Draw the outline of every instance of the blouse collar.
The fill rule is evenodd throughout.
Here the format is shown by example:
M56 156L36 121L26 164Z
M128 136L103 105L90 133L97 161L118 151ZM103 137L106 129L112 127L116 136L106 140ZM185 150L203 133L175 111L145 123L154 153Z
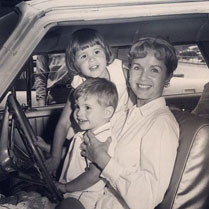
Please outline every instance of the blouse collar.
M166 106L166 102L164 97L158 97L160 98L155 99L148 103L140 107L137 107L135 104L134 108L137 112L138 111L140 115L144 116L148 115L153 112L154 112L160 108L161 108Z

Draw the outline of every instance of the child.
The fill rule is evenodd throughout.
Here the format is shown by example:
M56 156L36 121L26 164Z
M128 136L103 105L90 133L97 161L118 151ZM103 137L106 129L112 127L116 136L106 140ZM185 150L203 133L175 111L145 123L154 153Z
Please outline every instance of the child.
M83 141L83 136L87 130L91 130L98 138L102 142L106 141L109 136L111 136L112 140L109 147L108 152L110 156L113 156L116 142L112 136L110 126L110 120L117 106L118 100L118 96L116 86L111 82L103 78L89 78L76 88L74 92L75 108L73 116L74 116L75 120L82 131L79 132L74 136L65 159L60 179L60 183L56 182L57 189L64 193L64 198L73 197L80 200L79 201L83 204L86 209L94 208L96 201L103 193L105 182L102 178L99 178L100 170L93 164L87 161L80 153L80 146Z
M75 73L75 75L71 85L76 88L78 84L82 83L87 77L98 77L105 78L112 81L116 86L118 92L119 100L117 108L115 112L126 111L129 105L132 106L132 102L129 100L128 89L127 91L126 81L122 67L122 63L118 60L114 60L110 49L108 45L100 34L96 30L92 29L82 29L73 33L68 46L66 50L66 64L69 70ZM69 98L63 110L55 131L51 153L51 158L47 160L46 164L49 170L49 171L53 172L57 169L61 159L62 148L66 137L67 132L68 134L67 138L70 139L74 134L74 129L72 128L72 124L68 117L72 114L71 102ZM112 118L112 124L115 124L114 117ZM43 145L37 144L41 147Z

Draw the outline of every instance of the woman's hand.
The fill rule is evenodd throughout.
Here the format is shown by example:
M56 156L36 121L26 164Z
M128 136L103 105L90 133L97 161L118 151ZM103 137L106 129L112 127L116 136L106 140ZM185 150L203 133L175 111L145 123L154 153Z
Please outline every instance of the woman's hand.
M94 163L95 163L102 171L108 163L111 157L109 156L108 151L109 146L112 140L109 136L105 142L100 142L94 135L91 131L88 131L84 136L84 141L81 145L81 154L82 156L87 158Z

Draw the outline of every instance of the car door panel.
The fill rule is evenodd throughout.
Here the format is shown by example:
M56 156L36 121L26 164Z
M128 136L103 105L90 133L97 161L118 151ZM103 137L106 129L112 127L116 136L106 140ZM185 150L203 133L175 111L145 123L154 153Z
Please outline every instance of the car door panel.
M174 108L180 109L181 110L190 112L194 109L197 104L201 94L183 94L179 95L166 96L166 101L168 106Z

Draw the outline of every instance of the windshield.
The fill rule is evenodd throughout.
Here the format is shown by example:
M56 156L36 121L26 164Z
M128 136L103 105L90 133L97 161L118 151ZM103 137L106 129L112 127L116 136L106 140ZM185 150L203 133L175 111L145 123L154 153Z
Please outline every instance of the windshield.
M15 28L18 22L19 18L18 14L14 11L11 12L1 17L0 18L0 28L3 30L0 30L0 47L1 49L3 45L6 41Z

